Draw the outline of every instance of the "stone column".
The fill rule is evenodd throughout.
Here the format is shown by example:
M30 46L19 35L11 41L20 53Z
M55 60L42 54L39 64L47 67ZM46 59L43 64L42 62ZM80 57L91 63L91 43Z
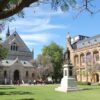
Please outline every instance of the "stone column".
M80 54L78 54L78 60L79 60L78 64L80 75L80 81L82 81L81 69L80 57Z
M99 52L99 64L100 62L100 48L98 52Z
M88 77L87 66L87 61L86 56L86 52L84 52L84 58L85 62L84 60L85 65L83 66L85 66L86 78L86 82L88 82Z
M91 51L91 58L92 60L91 65L93 65L94 59L93 51Z
M98 73L99 77L99 84L100 82L100 72Z

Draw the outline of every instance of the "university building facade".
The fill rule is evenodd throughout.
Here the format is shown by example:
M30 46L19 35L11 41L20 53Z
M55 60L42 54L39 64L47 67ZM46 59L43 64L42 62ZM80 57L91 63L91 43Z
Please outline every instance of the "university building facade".
M8 49L8 54L6 58L1 61L0 66L0 80L1 84L3 82L9 83L14 82L19 80L20 81L28 82L28 81L33 79L33 70L34 68L30 61L33 60L33 51L30 51L26 44L24 42L16 31L11 34L10 35L9 27L8 30L6 34L6 39L2 44L2 46Z
M90 37L79 35L73 38L72 39L70 35L68 35L67 40L67 47L69 48L71 55L71 61L72 63L75 67L76 77L77 81L85 82L89 82L93 83L97 82L100 83L100 35L95 35L97 36Z

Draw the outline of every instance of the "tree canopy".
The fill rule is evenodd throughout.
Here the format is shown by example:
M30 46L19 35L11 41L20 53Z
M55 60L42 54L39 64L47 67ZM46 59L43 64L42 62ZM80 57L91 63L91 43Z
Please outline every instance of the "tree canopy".
M38 65L37 66L35 69L34 74L38 80L39 79L46 80L48 76L49 77L52 77L53 72L53 68L50 58L47 56L42 55L44 54L39 54L36 61L36 65L34 66Z
M56 82L58 78L59 80L62 76L62 72L61 68L62 70L63 58L63 48L56 44L57 43L52 42L50 45L46 46L44 46L43 51L43 55L49 57L50 60L52 64L53 68L53 80L54 78Z
M8 50L0 45L0 60L4 59L7 55L8 54Z
M79 9L80 7L80 12L84 10L85 10L91 13L92 14L93 14L93 10L92 12L91 7L93 7L91 3L92 2L97 0L0 0L0 19L5 19L10 17L14 15L19 13L20 12L25 8L30 6L32 4L37 3L38 6L40 3L50 3L52 8L57 9L59 7L64 11L69 10L70 7L74 7L75 8L76 3L78 6L76 7L80 6ZM80 3L81 1L81 5Z
M7 55L8 54L8 50L2 46L2 38L0 36L0 60L4 59Z

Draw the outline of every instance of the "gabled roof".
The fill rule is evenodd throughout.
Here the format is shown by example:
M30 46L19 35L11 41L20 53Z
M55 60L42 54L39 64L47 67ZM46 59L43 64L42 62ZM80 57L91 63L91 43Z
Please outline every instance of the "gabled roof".
M2 60L1 62L1 66L5 67L9 66L7 67L12 66L17 63L19 64L19 63L24 67L33 67L33 66L30 62L26 61L19 60L18 57L14 60Z
M3 43L3 46L6 47L9 45L10 45L15 42L15 44L16 42L19 47L21 46L20 52L21 51L23 51L30 52L29 48L27 46L21 38L16 31L8 37Z

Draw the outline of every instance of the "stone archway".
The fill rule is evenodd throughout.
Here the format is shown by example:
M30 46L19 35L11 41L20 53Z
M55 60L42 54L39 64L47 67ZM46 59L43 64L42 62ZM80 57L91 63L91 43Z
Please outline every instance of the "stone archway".
M13 75L14 81L18 81L20 78L20 77L19 73L20 75L19 70L15 70L14 73L14 77Z
M94 79L94 82L99 82L99 75L97 73L93 75Z

